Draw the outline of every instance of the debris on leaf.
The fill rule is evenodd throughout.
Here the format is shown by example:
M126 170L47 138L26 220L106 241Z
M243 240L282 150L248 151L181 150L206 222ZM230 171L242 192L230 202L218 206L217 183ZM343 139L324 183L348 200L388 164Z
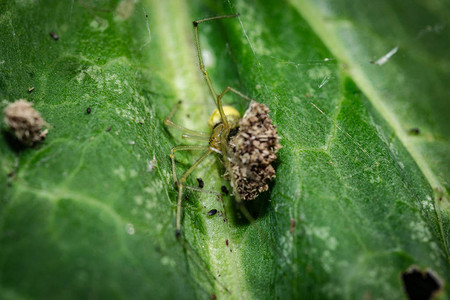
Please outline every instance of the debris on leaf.
M157 165L157 161L155 155L155 150L153 153L153 159L147 162L147 172L151 172L155 169Z
M9 105L3 110L4 120L12 132L20 142L28 146L30 146L43 140L46 136L48 132L48 129L42 130L42 127L48 125L37 111L33 108L33 104L23 99L20 99Z
M372 63L376 64L380 66L384 65L398 50L398 46L396 46L386 54L384 55L376 61L370 63Z
M277 158L276 152L281 148L276 128L268 114L270 109L265 105L252 100L248 109L239 123L239 132L229 140L229 145L232 151L231 155L231 166L235 181L235 186L234 188L243 200L253 200L261 193L268 190L268 182L275 177L275 170L272 164Z
M59 36L54 32L52 30L49 34L53 40L58 41L59 40Z

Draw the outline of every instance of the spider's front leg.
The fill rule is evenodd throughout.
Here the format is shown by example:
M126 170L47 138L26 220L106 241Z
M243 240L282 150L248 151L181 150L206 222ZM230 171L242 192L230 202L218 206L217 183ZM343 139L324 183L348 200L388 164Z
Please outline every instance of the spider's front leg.
M182 103L181 99L172 109L169 114L164 120L164 125L178 130L187 134L182 136L185 138L193 137L195 139L199 139L208 140L210 135L208 133L200 132L193 130L189 129L174 123L172 120L176 112L179 108Z
M185 186L184 184L188 177L200 164L207 156L213 152L208 146L177 146L172 148L170 156L171 157L173 178L175 182L178 187L177 212L176 219L176 236L178 239L181 235L181 205L183 197L183 191ZM181 176L178 181L176 172L175 151L191 151L194 150L205 150L203 153L185 173Z
M197 53L199 61L199 66L207 84L216 104L217 108L220 112L221 118L224 124L227 129L229 127L223 108L220 102L221 101L214 89L210 78L203 61L200 44L198 29L199 24L215 20L233 18L237 17L240 14L235 14L231 15L225 15L206 18L193 21L194 33L197 49Z

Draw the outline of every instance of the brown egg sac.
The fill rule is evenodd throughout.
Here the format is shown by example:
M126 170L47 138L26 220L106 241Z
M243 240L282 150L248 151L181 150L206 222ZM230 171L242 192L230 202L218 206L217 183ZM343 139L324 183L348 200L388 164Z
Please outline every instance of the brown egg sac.
M48 129L42 130L42 127L48 125L36 110L32 107L33 104L23 99L20 99L8 105L3 111L5 124L6 123L11 131L20 142L28 146L30 146L43 140L46 136L48 132Z
M265 105L252 100L248 109L239 123L239 132L229 140L229 146L231 150L230 157L231 167L235 183L234 189L236 190L242 200L253 200L261 193L268 190L268 184L275 176L275 170L272 164L278 159L276 154L281 147L276 128L268 114L270 109Z

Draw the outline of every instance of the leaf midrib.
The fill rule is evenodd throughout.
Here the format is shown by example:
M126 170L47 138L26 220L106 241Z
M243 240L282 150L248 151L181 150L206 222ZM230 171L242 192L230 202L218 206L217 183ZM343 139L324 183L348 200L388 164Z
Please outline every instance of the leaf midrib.
M205 116L200 115L205 107L214 106L211 96L203 79L199 76L200 72L196 58L195 46L193 35L191 16L185 2L180 2L175 5L171 5L164 1L148 1L147 5L153 8L153 14L159 20L154 20L154 24L160 24L160 26L151 28L154 34L165 38L160 40L160 49L170 49L175 43L177 47L176 52L180 54L175 61L169 57L162 55L163 64L173 71L172 75L189 74L182 77L184 84L174 83L171 89L175 94L174 102L179 99L184 100L181 108L175 117L175 122L192 129L204 128L207 124ZM225 239L229 239L229 248L237 244L227 226L223 226L219 232L212 222L206 222L203 215L201 219L209 239L205 240L205 247L210 259L205 263L210 267L211 273L215 270L220 270L220 276L215 283L215 290L218 297L248 298L244 284L244 269L240 264L240 256L237 247L228 255L220 255ZM218 172L211 172L211 169L217 170L217 165L209 166L205 163L198 168L199 173L207 173L208 183L214 185L221 180ZM195 195L194 197L204 205L213 207L216 203L216 196ZM181 133L170 129L171 133L177 141ZM184 37L176 42L169 40L174 37ZM191 118L183 118L184 112L189 112ZM182 230L187 231L191 229L183 224L182 224ZM176 20L164 21L174 16L178 16ZM172 84L176 78L167 78ZM164 74L171 74L171 71L164 70ZM195 153L190 153L190 157L196 157ZM226 292L225 288L231 291L231 295ZM221 244L218 249L213 248Z

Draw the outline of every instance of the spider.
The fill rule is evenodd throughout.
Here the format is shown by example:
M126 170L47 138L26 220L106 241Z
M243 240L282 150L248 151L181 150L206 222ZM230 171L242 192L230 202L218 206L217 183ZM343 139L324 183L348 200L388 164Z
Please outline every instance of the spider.
M214 153L222 155L226 173L230 180L236 202L246 217L251 220L251 215L241 206L243 200L252 200L261 192L267 190L267 181L275 177L275 172L271 164L276 158L276 153L281 146L278 142L278 138L275 127L267 114L269 110L265 105L259 103L230 86L226 87L220 94L216 93L212 85L211 80L203 62L198 31L199 24L210 21L237 17L238 14L211 17L193 21L195 40L200 69L202 73L217 107L212 113L209 119L210 134L194 131L176 124L172 120L175 113L181 104L181 100L177 103L164 120L165 125L183 132L183 137L208 142L205 146L188 145L176 146L171 149L170 156L172 164L172 175L178 189L176 221L176 236L179 240L181 236L181 222L183 193L186 188L201 190L184 184L188 177L208 156ZM179 179L176 170L175 151L203 151L201 155L185 172ZM250 106L243 118L237 110L231 106L224 106L222 102L223 98L229 91L250 102Z

